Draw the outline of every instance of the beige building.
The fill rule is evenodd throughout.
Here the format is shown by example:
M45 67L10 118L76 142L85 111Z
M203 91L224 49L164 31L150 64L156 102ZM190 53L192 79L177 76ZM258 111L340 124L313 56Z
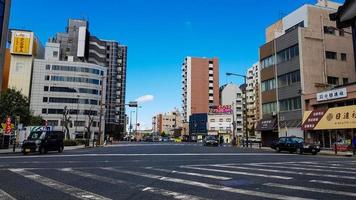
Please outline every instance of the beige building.
M260 91L260 67L259 62L258 62L248 69L247 71L246 78L247 76L246 85L246 98L247 107L246 105L247 113L247 129L249 134L249 138L251 139L260 140L261 137L259 133L256 129L257 121L259 120L260 112L260 97L259 99Z
M24 96L29 97L30 95L33 66L34 59L37 58L42 59L44 56L44 49L42 45L38 39L33 32L28 31L16 30L12 30L11 33L10 66L9 71L8 88L14 88L20 91Z
M306 4L284 17L280 20L266 29L266 43L260 47L261 79L261 100L262 108L261 119L256 128L260 131L263 144L268 145L280 136L291 135L303 137L304 133L301 129L303 113L308 102L305 96L309 94L313 94L324 91L338 85L350 83L356 81L355 63L353 57L352 36L348 33L352 30L348 28L339 30L335 28L337 24L329 19L329 14L336 12L339 5L330 1L320 1L315 5Z
M164 132L166 135L175 136L179 133L179 138L183 127L183 118L180 112L178 111L173 111L171 112L158 114L152 118L152 125L153 131L154 133L158 133L160 134Z

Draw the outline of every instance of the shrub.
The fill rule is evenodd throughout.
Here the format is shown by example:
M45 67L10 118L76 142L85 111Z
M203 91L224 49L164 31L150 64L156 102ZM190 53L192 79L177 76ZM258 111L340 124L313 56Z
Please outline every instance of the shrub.
M70 140L64 140L63 144L64 142L64 146L74 146L78 145L76 140L72 140L68 139Z

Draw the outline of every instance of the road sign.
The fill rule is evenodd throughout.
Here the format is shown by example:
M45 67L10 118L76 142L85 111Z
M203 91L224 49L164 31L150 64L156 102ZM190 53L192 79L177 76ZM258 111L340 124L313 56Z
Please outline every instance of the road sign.
M129 102L129 107L138 107L138 102L136 101L133 101Z

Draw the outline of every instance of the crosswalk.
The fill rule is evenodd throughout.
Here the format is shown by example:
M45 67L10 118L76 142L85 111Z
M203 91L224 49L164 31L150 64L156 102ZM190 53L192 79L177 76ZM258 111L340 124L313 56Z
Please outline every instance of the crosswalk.
M136 199L130 194L122 195L134 191L143 196L150 195L150 199L206 200L211 199L278 199L299 200L322 199L356 199L356 162L352 160L334 160L332 161L312 161L249 163L219 163L195 165L187 165L175 166L174 169L160 166L146 166L131 168L126 168L121 166L103 167L81 167L46 169L36 168L13 168L1 170L5 173L13 174L20 178L33 182L57 192L63 193L72 199L93 200L128 199ZM26 192L34 192L31 190L20 193L5 189L0 184L0 200L15 200L26 199ZM99 186L106 187L109 191L97 190ZM64 177L72 177L71 182ZM88 182L84 186L78 183ZM49 171L56 175L50 175ZM140 195L137 199L142 199ZM119 190L116 188L124 188Z

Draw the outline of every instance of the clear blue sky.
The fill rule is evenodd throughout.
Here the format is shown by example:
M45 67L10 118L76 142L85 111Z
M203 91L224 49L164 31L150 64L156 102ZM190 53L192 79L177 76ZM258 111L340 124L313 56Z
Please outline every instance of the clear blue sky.
M258 47L264 43L265 37L265 28L283 16L306 3L314 4L316 0L170 0L41 0L13 0L10 27L15 28L33 30L44 44L49 37L60 31L64 31L68 18L84 18L89 20L91 33L103 39L117 40L128 46L127 97L127 101L132 100L144 95L153 95L155 100L142 104L139 118L145 126L150 126L152 117L155 113L171 111L175 106L181 108L181 63L186 56L215 57L220 58L220 85L231 81L241 83L239 79L228 79L224 74L228 72L245 73L246 69L258 60Z

